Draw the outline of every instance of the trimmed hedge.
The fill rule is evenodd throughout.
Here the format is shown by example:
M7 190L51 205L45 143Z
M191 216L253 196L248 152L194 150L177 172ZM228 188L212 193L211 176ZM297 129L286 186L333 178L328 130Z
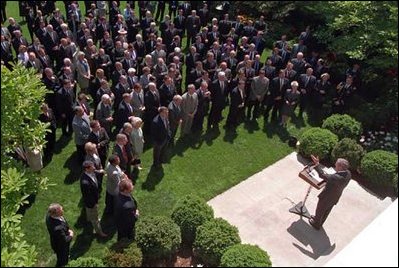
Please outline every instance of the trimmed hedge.
M332 156L332 160L335 161L339 158L344 158L349 161L351 169L356 170L360 167L361 160L365 154L366 153L362 146L358 144L357 143L356 141L349 138L344 138L336 144L336 145L332 151L331 156Z
M104 263L109 267L142 267L143 255L140 248L138 247L136 243L132 243L126 239L122 239L122 240L114 244L110 249L106 248L103 259Z
M196 237L194 243L193 248L195 255L199 257L204 264L211 266L218 266L220 262L222 256L226 251L229 247L241 243L237 227L232 225L225 220L221 218L217 218L209 221L205 223L197 228Z
M136 228L136 240L137 244L141 247L144 257L154 259L168 258L177 251L180 245L181 241L180 227L168 217L160 216L151 216L142 219L137 223Z
M256 245L242 244L237 244L227 249L227 251L222 255L220 267L271 267L272 265L270 258L266 251L263 250Z
M80 257L75 260L71 260L66 266L67 267L106 267L101 259L96 258L92 257Z
M197 196L188 195L179 200L176 205L173 211L171 216L175 223L180 226L181 232L182 241L191 246L195 239L195 234L198 227L207 221L212 219L214 216L214 212L212 208L207 204L205 200L200 198Z
M362 127L361 123L356 120L352 117L346 114L334 114L324 120L324 121L321 127L329 130L338 136L339 140L340 139L346 138L357 139L362 132Z
M313 127L305 131L300 138L299 153L309 158L311 154L319 157L320 159L324 159L329 158L330 154L332 150L338 142L338 138L335 134L328 130L317 127Z
M394 179L397 174L398 164L398 156L393 153L381 150L376 150L365 154L361 162L361 171L364 175L366 179L372 182L383 185L389 185L394 186Z

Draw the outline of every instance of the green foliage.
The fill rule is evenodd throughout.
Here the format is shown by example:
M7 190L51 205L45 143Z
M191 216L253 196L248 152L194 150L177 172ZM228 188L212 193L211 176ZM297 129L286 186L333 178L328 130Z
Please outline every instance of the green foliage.
M360 166L361 160L365 154L365 152L362 146L360 145L354 140L348 138L344 138L338 142L332 151L331 156L332 154L332 160L335 161L339 158L344 158L349 161L350 165L353 170L357 170Z
M398 168L398 156L393 153L381 150L376 150L365 154L361 162L361 171L367 180L371 181L378 184L385 185L389 185L394 186L394 179L397 174Z
M320 2L314 5L317 13L322 15L326 21L327 28L323 24L315 34L320 42L326 43L332 51L344 52L346 56L351 59L364 61L366 64L378 69L396 68L398 64L398 30L397 26L398 20L398 11L397 2L391 1L329 1L328 3Z
M3 155L8 154L13 152L15 148L19 146L23 148L36 149L41 149L45 142L44 139L48 123L43 123L38 120L40 112L40 105L44 102L44 97L47 91L44 85L36 75L33 68L28 69L19 64L14 67L13 72L2 66L1 69L1 95L2 99L1 112L1 119L2 133L1 148Z
M15 168L10 168L6 170L1 170L2 183L1 184L1 202L2 206L1 211L1 267L33 266L36 261L37 253L34 246L30 245L24 240L24 234L21 230L21 221L22 215L16 213L21 206L28 203L27 200L28 195L24 193L24 189L29 178L25 176Z
M80 257L75 260L71 260L66 266L67 267L106 267L103 262L103 261L97 258L91 257Z
M212 208L206 202L206 201L194 195L187 195L178 201L172 213L172 218L179 227L180 225L182 241L190 245L194 242L195 238L195 234L198 226L211 219L214 217L214 212Z
M118 242L110 249L106 248L103 260L107 267L141 267L142 265L143 255L140 248L138 247L136 243L132 243L127 240L123 239Z
M221 262L220 266L223 267L271 267L272 265L270 258L266 251L263 250L256 245L242 244L238 244L228 248L221 258Z
M320 159L325 159L329 157L331 151L338 142L338 137L328 129L324 129L316 127L307 130L303 133L300 139L299 152L300 153L305 156L316 155L320 157Z
M241 243L237 227L232 225L225 220L221 218L217 218L209 221L198 227L196 234L196 238L193 245L195 254L206 264L210 266L218 266L220 262L222 256L226 251L229 247Z
M137 224L136 227L136 239L137 243L142 250L145 258L158 259L166 257L167 258L176 252L181 242L181 238L180 229L178 225L171 219L167 217L161 216L152 216L141 219Z
M322 128L325 128L329 130L333 133L337 135L339 139L348 138L357 139L361 133L362 132L362 128L361 123L356 120L350 116L346 114L335 114L325 119L322 125Z

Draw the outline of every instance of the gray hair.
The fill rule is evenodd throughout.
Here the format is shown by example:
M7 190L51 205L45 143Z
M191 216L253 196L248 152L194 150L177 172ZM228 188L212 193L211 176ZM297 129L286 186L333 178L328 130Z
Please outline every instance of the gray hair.
M345 170L349 169L350 166L349 161L343 158L338 158L336 162L337 165L339 165Z

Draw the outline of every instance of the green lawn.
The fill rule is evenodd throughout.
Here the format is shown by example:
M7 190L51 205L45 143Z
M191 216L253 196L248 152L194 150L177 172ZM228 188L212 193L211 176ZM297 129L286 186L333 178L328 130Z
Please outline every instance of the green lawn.
M154 172L149 169L152 162L152 148L144 152L142 159L144 168L140 173L135 187L134 194L138 202L141 217L152 215L170 215L174 205L179 198L188 194L196 194L208 200L221 193L282 158L293 151L286 142L290 135L298 136L309 126L305 116L305 122L297 119L289 124L287 130L281 128L274 124L264 124L263 119L259 119L257 123L243 124L238 128L236 134L225 131L222 127L225 121L221 123L220 133L216 132L205 133L200 137L193 137L183 141L179 140L171 154L171 160L169 164L165 164L162 172ZM82 256L102 257L103 249L116 241L115 231L109 219L105 219L104 223L105 231L111 234L110 238L103 240L93 237L89 232L82 213L82 207L79 180L81 169L76 165L74 156L75 148L73 140L60 136L61 131L57 131L57 138L56 151L52 162L42 170L42 174L48 177L55 186L51 186L47 191L40 192L36 197L32 206L27 210L23 219L22 227L28 242L36 246L38 253L38 266L54 266L56 258L50 247L49 238L44 219L48 205L53 202L61 203L64 207L65 216L75 233L75 237L71 245L71 255L73 259ZM14 16L19 22L17 2L7 2L8 16ZM101 215L104 208L105 197L104 190L99 204ZM57 5L63 13L63 3L57 1ZM23 24L23 32L29 38L28 31ZM263 61L270 50L265 51L262 56ZM226 118L228 108L223 114ZM125 5L123 0L121 7Z

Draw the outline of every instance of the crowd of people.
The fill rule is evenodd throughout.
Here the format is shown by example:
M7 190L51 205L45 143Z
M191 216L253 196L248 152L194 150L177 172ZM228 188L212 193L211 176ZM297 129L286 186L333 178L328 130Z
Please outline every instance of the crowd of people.
M179 129L181 138L202 132L207 120L207 130L218 129L223 118L222 113L228 107L226 127L233 131L244 120L256 120L263 113L265 123L270 118L284 127L299 105L299 116L310 108L324 109L326 103L331 102L332 112L343 112L347 107L360 82L360 66L356 64L346 72L346 80L333 87L330 82L329 68L326 60L320 57L320 51L311 50L311 34L309 26L301 33L292 48L285 34L273 44L272 54L262 63L261 56L266 48L265 38L268 34L267 24L263 15L255 20L244 20L242 16L230 17L228 13L219 18L211 18L212 1L128 1L123 5L118 1L85 1L85 13L76 1L64 1L66 14L62 14L53 1L20 1L20 14L26 21L29 33L24 33L14 18L8 18L9 26L1 26L1 62L8 68L13 69L12 63L18 62L36 71L51 94L46 94L46 101L42 106L41 121L50 123L44 155L50 161L54 149L56 127L61 126L63 136L74 136L78 161L84 170L81 180L81 188L88 219L98 235L105 236L98 221L97 205L103 177L107 173L106 194L106 213L119 215L118 239L133 236L126 226L125 217L138 215L136 202L127 197L134 187L127 182L132 180L132 169L141 170L141 157L145 142L153 142L153 168L161 168L167 149L173 146ZM109 144L114 138L116 143L109 157ZM6 18L5 9L2 13L2 23ZM169 13L165 14L166 4L169 4ZM28 43L26 35L29 34L32 42ZM136 3L140 14L134 12ZM129 209L135 213L122 212ZM48 211L58 211L58 207Z

